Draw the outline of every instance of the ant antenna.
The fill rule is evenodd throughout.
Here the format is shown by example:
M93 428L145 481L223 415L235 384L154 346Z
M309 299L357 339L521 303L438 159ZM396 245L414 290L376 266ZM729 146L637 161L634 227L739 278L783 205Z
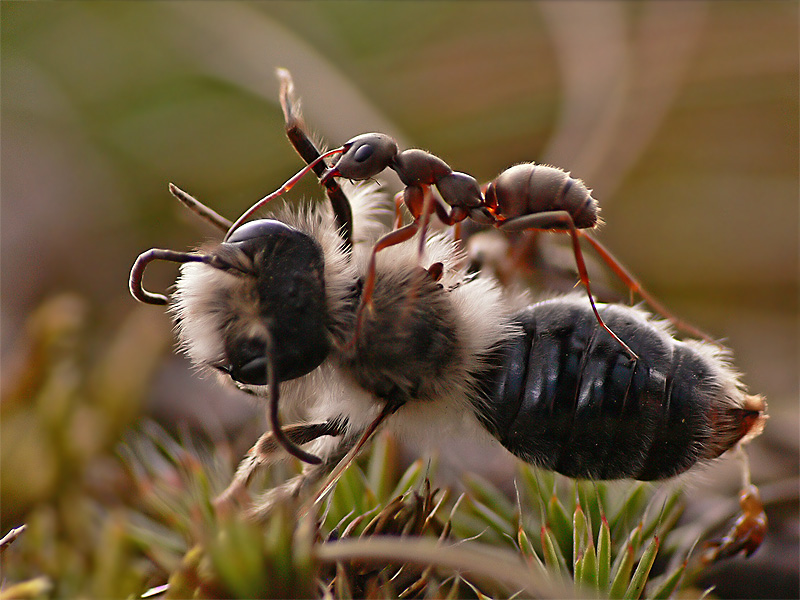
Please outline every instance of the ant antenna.
M222 242L227 242L233 232L237 229L256 212L269 202L274 199L288 192L304 175L313 170L315 166L326 158L342 153L344 149L340 147L323 154L310 163L287 181L279 188L275 191L260 199L239 217L228 230Z

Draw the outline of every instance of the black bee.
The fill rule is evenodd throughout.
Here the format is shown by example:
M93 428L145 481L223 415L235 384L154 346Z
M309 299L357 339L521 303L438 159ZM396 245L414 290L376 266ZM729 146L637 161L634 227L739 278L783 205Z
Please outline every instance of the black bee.
M457 243L441 234L426 235L422 258L416 244L397 243L372 251L383 230L378 218L384 202L373 186L363 186L347 193L328 177L328 193L349 199L347 211L321 203L299 210L287 208L235 228L176 188L172 191L229 234L225 240L185 253L154 249L139 256L131 275L131 291L140 301L171 305L182 350L201 368L212 371L251 394L267 399L272 430L263 435L243 462L223 501L240 494L257 468L291 453L310 463L305 472L255 504L254 515L268 509L275 494L294 493L331 470L347 454L353 455L381 423L400 435L441 439L448 431L500 444L527 462L577 478L654 480L671 477L720 454L762 430L766 405L762 398L747 394L725 351L704 341L677 341L666 325L637 307L597 304L602 322L583 297L573 295L536 302L503 290L492 277L464 272L465 256ZM155 258L181 262L180 275L171 298L146 292L141 285L144 267ZM307 141L291 99L291 82L284 77L282 98L288 130ZM282 429L278 421L278 400L303 422ZM369 307L360 312L366 279L373 278ZM319 164L316 149L302 155L306 162ZM608 327L627 342L623 348L608 331Z

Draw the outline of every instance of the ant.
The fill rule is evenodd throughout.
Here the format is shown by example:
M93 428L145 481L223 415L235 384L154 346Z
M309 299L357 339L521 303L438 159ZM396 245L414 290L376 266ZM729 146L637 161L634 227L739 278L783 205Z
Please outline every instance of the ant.
M492 226L507 232L530 230L562 231L570 234L580 282L585 288L596 320L625 351L632 360L639 359L630 347L605 324L596 307L579 239L585 238L629 289L632 296L638 294L679 329L719 346L710 336L674 316L646 290L604 246L585 231L600 224L598 203L583 182L560 168L532 163L519 164L504 171L482 190L475 178L468 174L454 171L443 159L421 149L400 150L394 139L382 133L367 133L352 138L342 146L317 157L276 191L261 199L240 217L228 231L228 236L267 202L285 193L311 169L316 171L322 184L328 187L335 177L358 181L372 179L388 167L396 172L405 188L398 196L397 205L404 202L414 221L402 227L398 216L396 229L381 237L374 245L357 315L356 335L362 325L364 309L371 309L375 283L377 253L386 248L407 241L422 229L420 254L430 216L434 214L447 226L458 225L468 217L478 223ZM325 158L341 154L338 161L319 175L319 165ZM432 185L438 190L440 198L431 193Z

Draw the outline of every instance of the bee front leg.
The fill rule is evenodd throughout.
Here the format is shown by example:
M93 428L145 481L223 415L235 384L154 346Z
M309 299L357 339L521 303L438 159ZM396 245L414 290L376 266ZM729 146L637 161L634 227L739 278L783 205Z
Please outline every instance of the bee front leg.
M305 464L303 472L282 484L263 493L255 500L246 512L247 517L254 521L262 521L277 504L290 498L297 498L309 487L317 483L339 463L358 442L358 437L347 436L339 441L338 445L330 452L326 454L321 464Z
M319 464L306 464L303 473L268 491L259 497L248 511L248 517L254 520L262 520L277 503L291 497L297 498L306 488L316 483L327 474L327 479L311 501L309 506L317 503L331 488L388 416L394 413L403 405L403 400L387 400L382 410L374 420L362 429L352 430L345 434L346 423L338 420L333 422L342 437L338 440L338 444L328 452L323 452L323 462Z
M233 479L227 488L215 499L214 504L217 509L221 509L231 506L236 499L243 504L248 504L249 500L246 493L246 488L257 471L289 456L276 440L272 431L263 434L248 452L239 465ZM327 421L318 423L297 424L288 426L283 429L285 435L292 443L300 445L307 443L326 435L331 436L337 436L343 434L343 429L338 421Z

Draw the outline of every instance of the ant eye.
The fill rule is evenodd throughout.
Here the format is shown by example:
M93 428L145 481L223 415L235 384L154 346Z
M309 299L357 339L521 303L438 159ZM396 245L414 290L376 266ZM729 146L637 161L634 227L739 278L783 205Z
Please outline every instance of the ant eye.
M353 157L354 160L359 163L364 162L372 156L374 152L374 147L370 144L364 144L357 149L354 154Z

